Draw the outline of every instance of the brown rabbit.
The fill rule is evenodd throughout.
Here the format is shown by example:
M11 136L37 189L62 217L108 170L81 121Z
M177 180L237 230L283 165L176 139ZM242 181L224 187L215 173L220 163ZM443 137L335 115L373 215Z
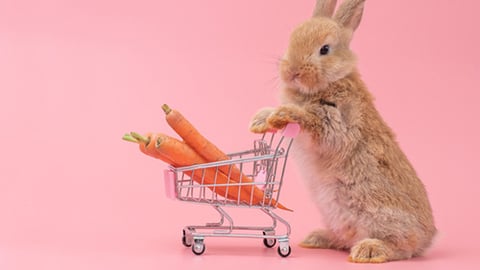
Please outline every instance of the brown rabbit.
M353 262L374 263L405 259L420 255L429 247L436 232L431 209L424 186L417 176L414 169L400 148L393 133L376 110L372 97L356 69L356 57L348 47L353 34L361 20L365 0L344 0L334 15L336 0L318 0L313 17L294 30L286 53L280 64L280 74L282 81L282 105L275 108L264 108L257 113L250 125L251 131L260 133L270 129L280 129L290 122L298 122L302 130L294 142L293 151L307 185L324 218L327 228L312 231L300 245L310 248L350 249L349 260Z

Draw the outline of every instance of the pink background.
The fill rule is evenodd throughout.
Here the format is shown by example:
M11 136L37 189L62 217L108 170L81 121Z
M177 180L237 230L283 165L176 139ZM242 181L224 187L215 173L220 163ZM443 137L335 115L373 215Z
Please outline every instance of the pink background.
M310 15L314 1L263 0L233 1L210 0L196 1L107 1L2 0L0 4L0 269L158 269L168 267L179 269L250 269L371 268L346 263L347 253L324 250L307 250L296 246L305 234L322 224L321 218L310 201L293 162L289 162L281 201L296 212L277 211L292 224L291 243L294 251L288 259L280 259L275 250L265 249L258 239L206 239L206 254L198 258L181 245L180 236L183 225L216 220L216 214L208 207L168 200L164 195L162 174L165 164L142 155L135 146L119 139L126 132L171 131L164 122L160 106L164 102L182 111L209 138L227 152L245 149L255 137L247 131L248 120L259 107L277 104L278 82L276 63L285 48L291 29ZM358 53L362 75L375 96L378 109L397 134L401 145L427 186L440 234L433 248L422 258L374 267L404 269L474 269L477 262L480 220L479 171L480 134L479 123L480 55L478 1L423 0L419 1L400 1L368 0L364 18L351 47ZM254 225L257 221L253 212L238 215Z

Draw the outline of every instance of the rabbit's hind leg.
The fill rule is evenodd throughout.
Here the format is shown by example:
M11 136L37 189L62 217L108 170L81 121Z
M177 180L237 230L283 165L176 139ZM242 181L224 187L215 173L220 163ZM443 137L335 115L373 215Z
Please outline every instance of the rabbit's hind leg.
M300 247L307 248L333 249L340 249L334 244L334 240L333 242L334 237L331 231L323 229L319 229L312 231L299 245Z

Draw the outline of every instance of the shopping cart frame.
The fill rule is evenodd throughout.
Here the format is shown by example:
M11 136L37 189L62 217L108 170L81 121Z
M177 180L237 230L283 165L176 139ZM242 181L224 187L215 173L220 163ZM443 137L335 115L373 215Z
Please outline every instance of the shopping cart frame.
M258 238L263 240L264 245L268 248L274 247L278 241L277 251L280 256L285 257L289 256L291 252L289 237L291 230L290 224L283 218L273 211L278 205L278 201L283 182L288 155L294 138L300 131L299 125L291 123L282 132L268 132L262 135L260 139L254 141L254 149L229 154L231 159L182 167L169 167L164 174L166 192L168 197L186 202L211 205L219 215L219 221L207 223L203 225L186 225L182 231L182 244L187 247L191 247L194 254L200 255L205 252L205 238L214 237ZM265 194L261 203L254 203L250 201L232 200L209 191L210 188L222 186L228 189L230 184L210 184L198 183L188 176L188 172L202 171L215 169L218 174L221 166L237 166L245 175L254 179L252 183L235 183L234 186L251 185L262 186ZM231 215L226 211L227 207L258 209L271 219L271 224L264 226L240 226L236 225ZM281 234L277 233L278 225L284 226Z

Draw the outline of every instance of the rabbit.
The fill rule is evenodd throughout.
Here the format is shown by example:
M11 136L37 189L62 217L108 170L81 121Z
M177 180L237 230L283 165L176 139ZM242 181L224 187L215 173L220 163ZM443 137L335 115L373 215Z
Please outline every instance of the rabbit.
M289 123L299 123L301 131L293 143L292 152L308 189L323 218L326 228L313 230L299 245L308 248L328 248L349 251L348 261L359 263L377 263L407 259L421 255L431 244L436 232L431 206L425 188L405 154L401 150L393 132L381 117L374 104L373 97L362 80L356 65L356 56L348 46L362 18L365 0L344 0L334 13L337 0L317 0L312 18L302 23L292 32L286 53L280 61L279 70L281 81L281 104L276 107L266 107L256 113L250 123L249 129L255 133L282 129Z

